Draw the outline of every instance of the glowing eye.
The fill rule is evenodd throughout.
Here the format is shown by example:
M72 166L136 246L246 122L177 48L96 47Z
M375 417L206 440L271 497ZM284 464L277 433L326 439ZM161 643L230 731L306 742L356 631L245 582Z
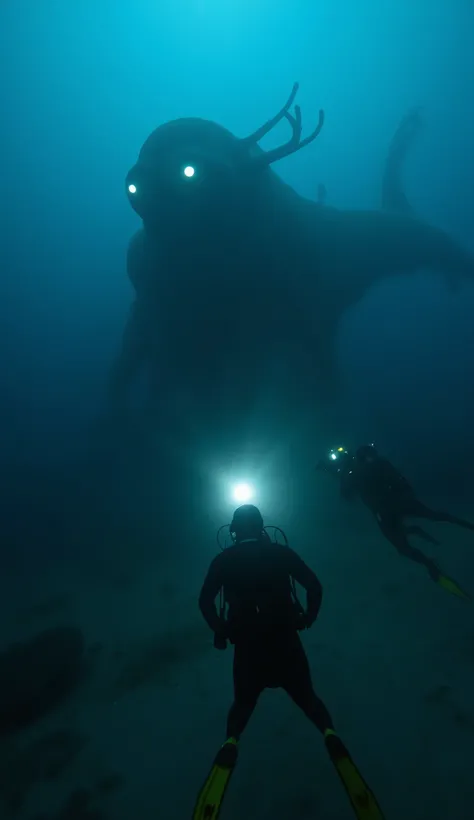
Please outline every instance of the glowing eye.
M235 501L241 503L245 503L249 501L253 498L254 494L253 488L248 484L242 483L235 485L233 490L233 494Z
M191 166L186 166L183 172L185 177L190 178L194 176L195 174L195 168Z
M130 184L128 187L128 190L130 194L135 194L137 191L137 189L135 185L134 184Z

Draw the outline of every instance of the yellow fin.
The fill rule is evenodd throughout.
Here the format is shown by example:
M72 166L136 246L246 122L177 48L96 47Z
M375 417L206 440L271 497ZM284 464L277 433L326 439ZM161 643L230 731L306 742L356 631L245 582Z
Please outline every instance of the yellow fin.
M437 580L438 584L452 594L460 598L465 599L469 599L472 597L460 588L458 584L451 578L440 573L440 574Z
M326 748L343 784L358 820L384 820L384 816L373 793L358 770L341 740L333 730L327 730L325 734Z
M384 820L384 817L374 795L360 774L350 757L342 757L337 761L333 762L344 785L358 820Z
M216 820L219 816L223 799L237 760L237 745L235 739L231 739L223 745L219 751L209 774L198 796L193 813L193 820Z

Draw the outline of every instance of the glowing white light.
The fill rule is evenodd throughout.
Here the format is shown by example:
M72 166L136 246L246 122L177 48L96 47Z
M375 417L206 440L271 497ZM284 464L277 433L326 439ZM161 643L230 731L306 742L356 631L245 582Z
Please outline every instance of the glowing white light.
M330 456L331 460L336 460L337 457L335 453L331 453Z
M183 172L186 177L189 178L193 177L195 173L195 169L191 166L187 166L184 168L184 172Z
M128 190L130 194L135 194L137 191L137 189L135 185L134 184L130 184L128 187Z
M236 502L241 503L247 503L253 498L254 494L254 490L249 484L245 483L240 483L235 485L233 491L233 495Z

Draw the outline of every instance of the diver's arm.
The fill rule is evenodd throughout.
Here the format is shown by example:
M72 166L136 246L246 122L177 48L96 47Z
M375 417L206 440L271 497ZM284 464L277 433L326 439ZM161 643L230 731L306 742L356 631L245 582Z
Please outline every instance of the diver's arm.
M211 630L217 634L225 634L225 624L218 614L216 609L215 600L223 584L221 556L217 556L211 563L199 596L199 607L203 616Z
M307 625L311 626L317 618L322 602L322 586L319 580L315 574L310 568L300 557L297 553L288 548L289 571L290 575L306 590L307 598L307 604L306 613Z

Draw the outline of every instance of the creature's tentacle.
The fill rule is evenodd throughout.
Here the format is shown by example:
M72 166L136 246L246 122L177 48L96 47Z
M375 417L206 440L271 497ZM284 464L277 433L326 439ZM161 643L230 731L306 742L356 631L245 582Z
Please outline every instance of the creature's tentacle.
M423 269L429 269L441 272L446 278L447 283L454 288L464 279L474 280L474 257L443 230L409 217L405 220L400 216L396 231L400 237L398 241L402 251L402 264L399 270L412 271ZM397 215L386 214L388 218L392 217L397 221Z
M422 127L421 108L415 108L406 114L400 123L391 142L385 166L382 188L382 210L408 214L412 212L411 206L404 192L402 182L402 169L407 154Z
M403 166L408 152L422 127L421 108L416 108L407 113L400 123L391 142L384 170L382 189L382 210L407 214L412 214L412 208L403 190L402 177ZM318 187L318 204L326 204L327 193L324 185L320 183ZM291 123L293 119L288 112L284 115Z
M319 217L319 236L320 282L324 284L327 302L330 294L329 313L333 310L339 318L346 309L360 300L369 288L391 275L403 275L425 270L438 271L444 275L449 285L454 286L466 279L474 281L474 257L441 229L426 224L412 217L380 211L338 211L329 207L319 208L315 205L315 210Z

